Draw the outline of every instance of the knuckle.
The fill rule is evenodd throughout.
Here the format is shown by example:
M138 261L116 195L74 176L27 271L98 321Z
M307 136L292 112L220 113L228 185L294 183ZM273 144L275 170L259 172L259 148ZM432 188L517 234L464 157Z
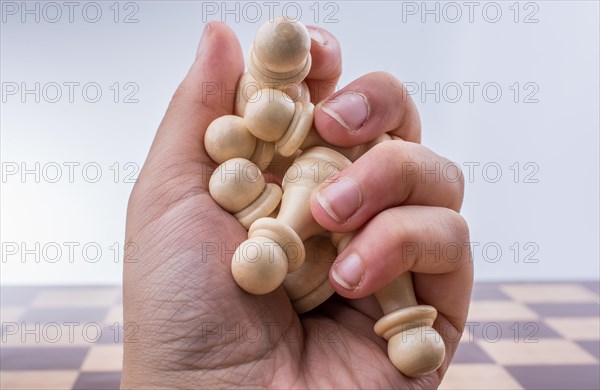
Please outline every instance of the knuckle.
M459 213L450 209L449 211L451 214L451 220L457 239L460 243L464 243L469 242L470 233L468 224L465 218Z
M450 160L446 160L445 166L442 172L443 179L450 185L454 187L455 196L454 197L454 203L451 207L456 210L460 211L464 197L465 188L465 184L464 175L460 165ZM455 173L451 173L453 169Z
M460 165L438 154L423 146L420 146L424 149L431 155L432 161L427 164L427 169L433 169L435 172L435 183L443 185L444 191L448 194L446 202L439 205L442 206L447 207L458 212L461 209L464 197L465 185L463 172Z
M417 244L422 238L423 230L415 222L413 219L402 218L402 212L398 209L390 209L385 212L378 214L375 219L377 224L382 227L382 235L386 234L385 232L391 236L393 244L400 247L400 249L404 249L409 246Z
M382 96L391 96L399 100L401 104L407 103L407 91L405 85L396 77L388 72L382 71L376 71L378 72L373 72L368 75L369 81L373 83L377 86L379 90L384 92ZM394 103L392 104L397 107L397 101L387 100Z
M452 235L451 239L453 244L460 248L463 248L464 250L461 249L461 260L465 262L471 260L470 241L470 233L468 224L465 218L459 213L455 211L450 209L445 209L448 211L449 215L450 230Z
M462 215L452 209L444 208L438 210L438 212L443 210L442 214L438 214L437 228L440 239L443 243L441 247L441 254L445 262L452 265L451 270L455 271L463 268L472 262L470 240L470 235L468 223Z
M407 142L400 140L388 140L374 145L370 152L379 158L385 161L402 166L403 163L411 161L412 152L411 151L412 146Z
M402 84L395 76L388 72L384 71L375 71L377 72L372 72L367 75L368 78L371 78L378 83L382 85L391 85L395 87L402 87Z

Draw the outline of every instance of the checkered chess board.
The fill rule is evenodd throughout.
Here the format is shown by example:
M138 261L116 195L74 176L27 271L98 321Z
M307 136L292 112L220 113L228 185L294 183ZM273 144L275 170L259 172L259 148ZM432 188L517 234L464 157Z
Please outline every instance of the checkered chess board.
M440 388L449 389L600 389L600 313L599 286L597 282L584 283L546 283L542 284L508 283L480 283L475 286L468 323L457 353ZM115 389L119 387L123 339L121 294L119 287L1 287L1 312L0 389L28 389L41 388L64 389Z

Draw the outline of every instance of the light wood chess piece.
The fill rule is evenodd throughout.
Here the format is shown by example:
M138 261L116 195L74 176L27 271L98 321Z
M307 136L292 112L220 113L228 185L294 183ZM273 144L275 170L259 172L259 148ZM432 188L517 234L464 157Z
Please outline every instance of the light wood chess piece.
M217 163L222 163L232 158L239 157L248 159L257 164L262 171L268 166L272 159L276 148L278 153L285 157L290 156L297 152L307 136L312 126L314 106L310 101L293 102L290 97L278 90L265 88L258 91L247 104L244 118L233 115L225 115L214 120L208 127L205 134L204 145L209 156Z
M437 370L443 362L445 355L445 346L442 338L432 326L437 316L437 311L434 307L427 305L419 305L416 299L413 287L411 272L405 272L386 286L374 294L384 313L383 317L375 323L374 330L376 334L388 340L388 356L396 368L403 374L410 377L419 377ZM338 254L346 247L352 237L351 232L333 237L337 242Z
M225 115L214 120L208 127L205 134L204 145L208 155L217 163L221 164L233 158L243 158L251 161L257 165L261 171L267 167L272 160L275 150L275 144L258 139L248 130L243 118L233 115Z
M312 59L310 54L311 38L307 28L301 23L282 17L278 17L262 25L257 32L248 56L248 70L259 83L275 88L291 84L297 84L303 81L309 72L311 67Z
M260 27L256 35L249 54L248 64L249 70L239 80L234 111L236 115L228 115L218 118L209 125L205 137L205 147L210 157L219 164L236 157L246 158L255 163L263 170L269 165L276 147L281 156L290 156L297 152L312 126L314 106L310 101L310 93L304 79L310 70L311 62L310 48L311 37L303 23L291 21L285 18L276 18Z
M442 338L432 326L437 316L437 310L431 306L418 304L414 293L411 272L405 272L382 289L374 294L380 304L385 315L375 325L374 330L380 336L388 340L388 356L396 368L405 375L412 377L422 376L437 370L443 362L445 355L445 346Z
M350 161L335 151L321 147L314 147L303 152L288 170L283 180L283 197L277 218L260 218L250 226L247 240L238 247L234 254L232 262L232 274L237 284L249 293L258 294L265 294L274 290L284 281L286 274L299 268L305 260L304 240L325 230L315 221L310 210L310 198L312 191L328 178L350 165Z
M291 156L299 149L312 126L314 106L310 101L309 89L304 80L310 70L312 59L310 54L311 40L308 30L302 23L280 17L268 22L259 28L249 52L248 63L248 72L241 77L237 87L235 110L236 114L244 117L249 131L259 139L268 142L274 142L278 152L283 156Z
M346 246L352 235L343 233L331 233L328 242L324 242L324 238L322 235L313 237L305 243L307 254L305 263L297 270L288 274L283 284L295 310L299 314L307 312L315 308L328 299L336 292L329 281L329 271L338 254L337 247L341 245Z
M278 153L284 156L290 156L296 152L304 141L312 127L313 120L314 106L310 101L293 102L291 98L279 89L263 88L254 94L247 103L244 113L244 122L248 129L256 138L269 142L275 142Z
M329 281L329 270L337 255L337 252L328 235L317 235L305 241L306 258L304 263L300 268L293 272L288 273L283 283L283 285L295 311L299 314L307 312L318 306L334 294L334 290Z
M233 214L247 230L257 219L271 215L279 205L282 195L282 189L275 184L266 182L258 166L248 160L241 158L234 158L223 163L213 173L209 182L209 191L212 198L224 209Z
M260 90L271 86L267 84L262 84L252 77L251 72L246 72L240 78L236 92L236 98L234 108L234 114L243 118L247 102ZM304 80L300 84L286 84L275 89L278 89L285 93L294 102L310 102L310 92L308 86Z

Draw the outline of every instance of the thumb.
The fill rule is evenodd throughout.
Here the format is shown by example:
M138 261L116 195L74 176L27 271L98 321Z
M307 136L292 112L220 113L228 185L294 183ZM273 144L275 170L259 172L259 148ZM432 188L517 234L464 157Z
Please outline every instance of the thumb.
M239 42L233 31L223 23L210 22L205 28L198 48L196 58L188 73L174 94L164 118L158 130L149 153L148 160L161 161L170 161L174 166L189 167L189 163L198 164L213 163L204 150L203 140L206 129L211 122L218 117L233 112L237 83L244 70L243 57Z

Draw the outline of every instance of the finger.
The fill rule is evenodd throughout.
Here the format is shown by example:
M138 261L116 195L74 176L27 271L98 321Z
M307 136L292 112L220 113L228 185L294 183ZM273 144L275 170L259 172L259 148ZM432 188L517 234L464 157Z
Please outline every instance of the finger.
M369 142L384 133L389 133L411 142L421 143L421 126L418 111L415 104L402 83L393 76L385 72L375 72L366 75L354 81L319 104L315 109L314 118L315 126L322 137L328 142L337 146L349 147Z
M402 206L386 210L379 214L354 236L332 265L330 273L330 280L337 293L348 298L361 298L376 292L407 271L414 271L415 293L426 303L432 305L442 312L453 322L460 323L466 316L470 294L473 269L470 252L468 227L464 219L455 211L446 208L422 206Z
M397 140L377 144L354 163L319 187L311 196L311 211L317 222L327 230L338 232L346 232L356 230L381 211L394 206L405 205L420 205L446 207L459 212L462 203L464 188L463 176L458 166L419 144Z
M312 62L311 69L305 80L309 88L311 96L311 101L316 104L330 95L337 90L337 83L340 77L342 70L342 66L341 49L338 41L331 33L322 28L314 26L306 26L311 36L311 51Z
M226 91L235 91L236 84L244 69L243 57L239 42L233 31L224 24L217 22L212 22L206 25L199 45L196 58L184 80L180 84L171 101L167 111L155 137L150 153L149 158L166 155L173 164L191 160L205 162L211 161L205 153L203 142L205 130L212 121L218 117L233 112L234 96Z

